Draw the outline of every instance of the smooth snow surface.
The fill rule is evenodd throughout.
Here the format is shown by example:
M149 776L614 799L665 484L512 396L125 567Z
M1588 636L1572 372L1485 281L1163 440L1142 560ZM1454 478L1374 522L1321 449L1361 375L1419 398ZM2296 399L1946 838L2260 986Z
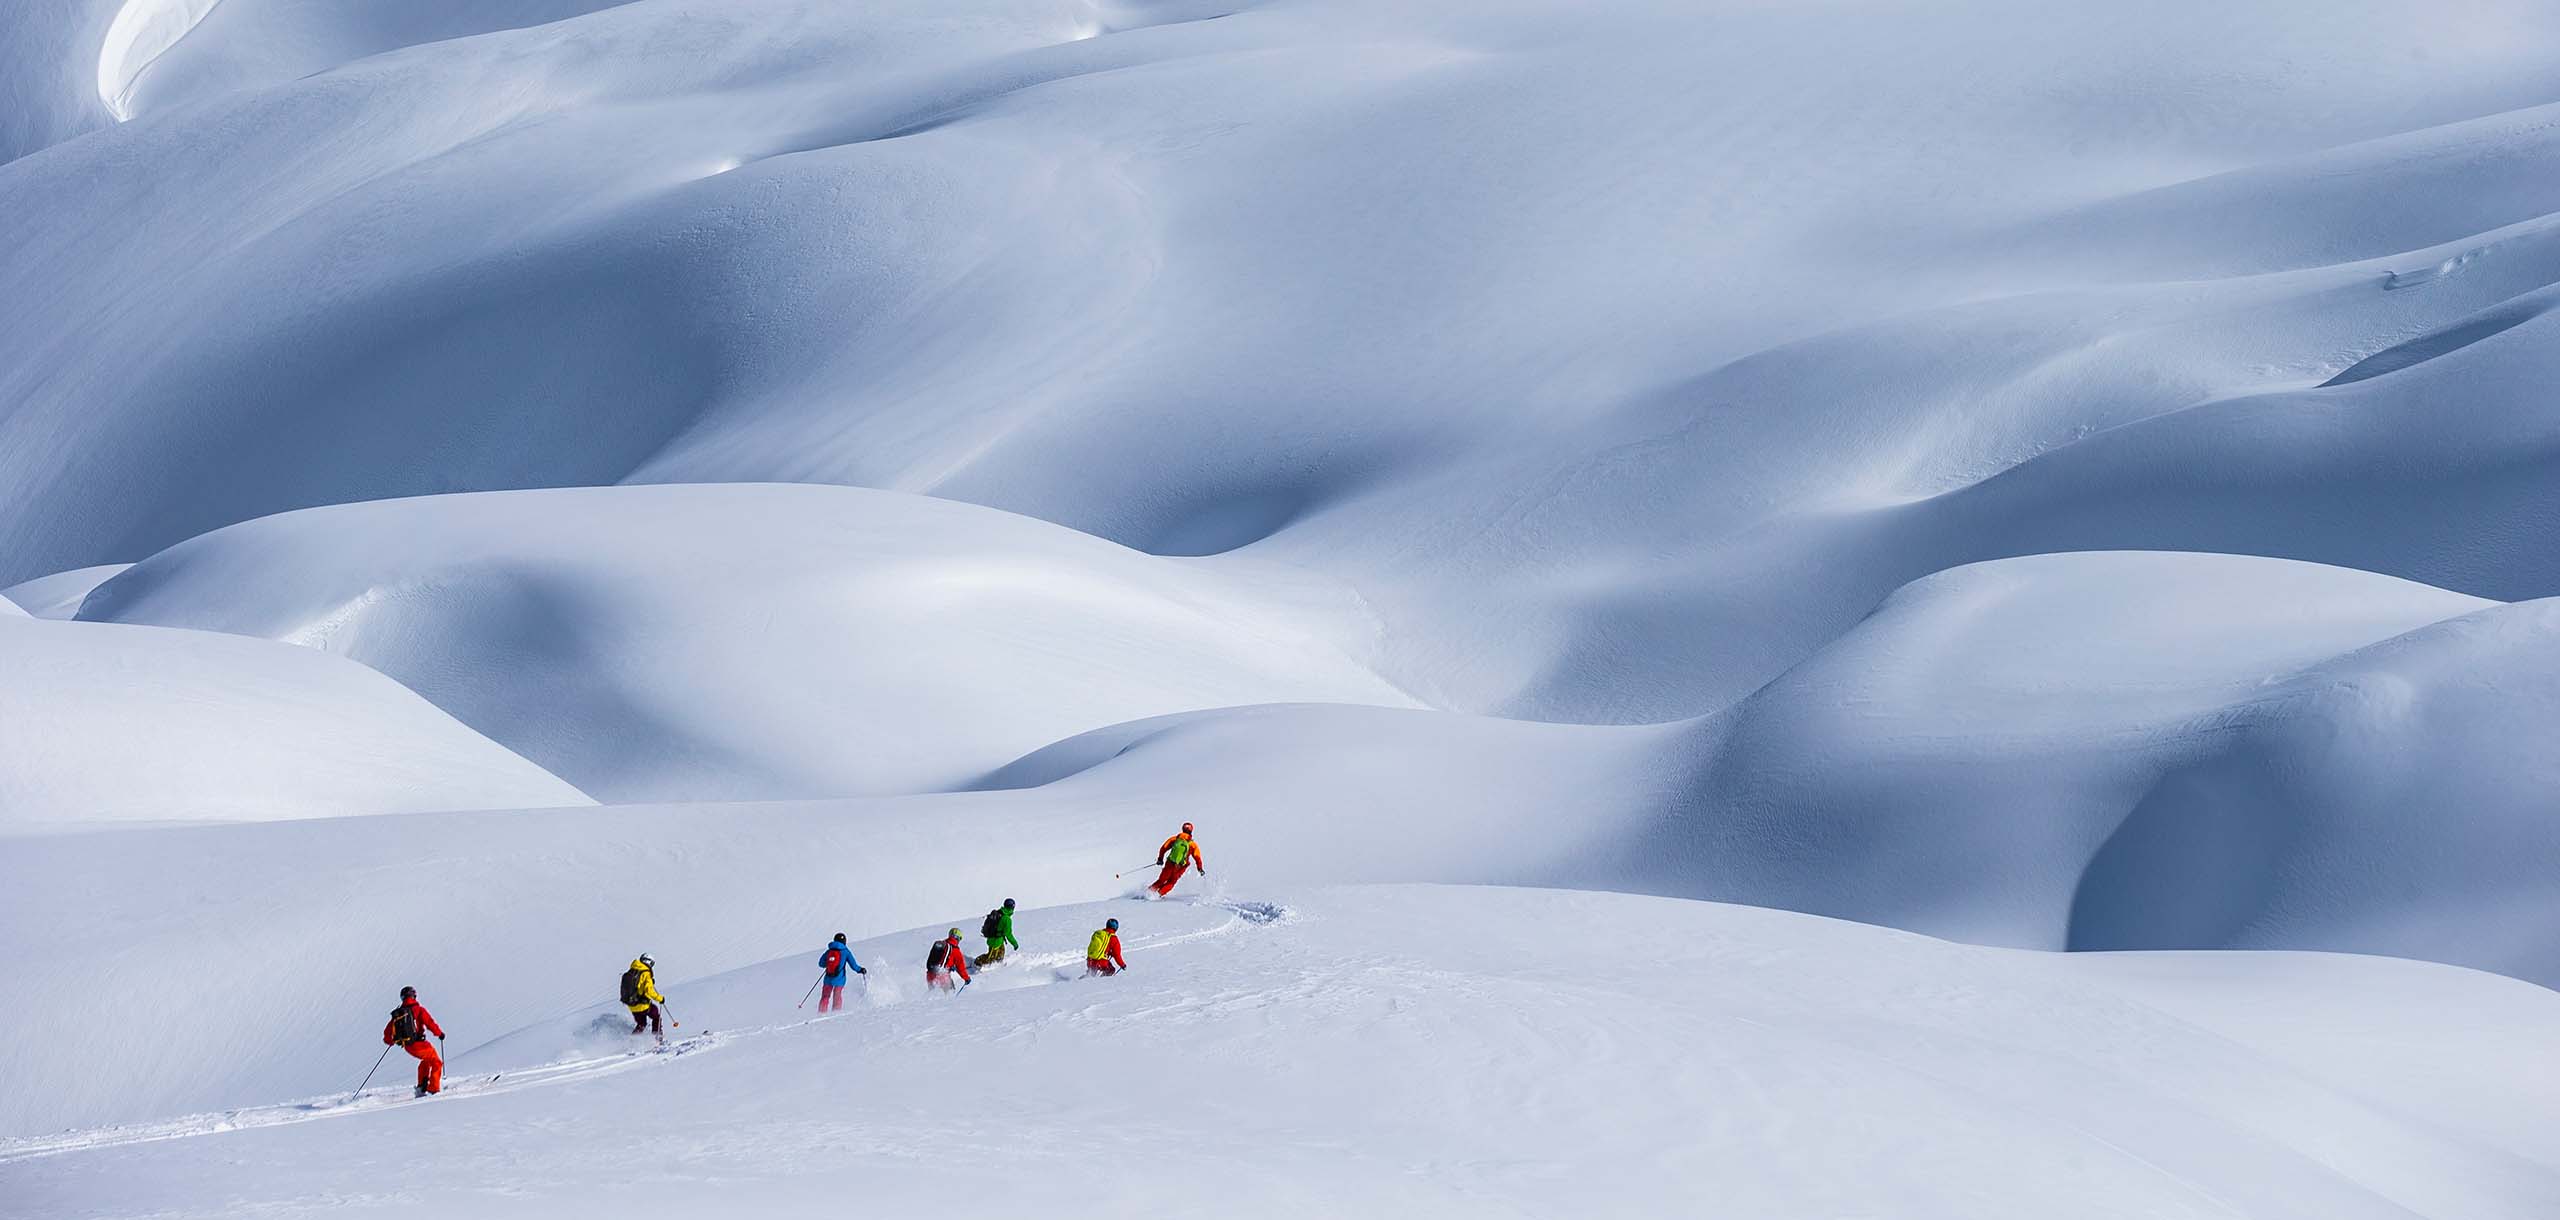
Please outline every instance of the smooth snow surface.
M83 601L95 587L130 567L126 564L105 564L43 576L0 590L0 601L22 609L31 616L49 619L74 619Z
M1647 888L1787 906L1988 942L2042 948L2311 948L2427 956L2560 984L2560 814L2560 764L2549 751L2518 749L2518 731L2560 722L2560 599L2501 606L2362 572L2234 556L2096 553L2040 556L1957 569L1907 587L1856 628L1731 711L1699 725L1704 758L1650 858L1680 862Z
M0 835L149 821L290 819L365 813L589 804L580 791L451 719L405 688L359 665L305 650L210 633L0 617L0 819Z
M639 1053L616 1006L596 1003L512 1029L420 985L453 1037L449 1095L409 1104L397 1082L350 1100L366 1040L343 1040L345 1084L301 1102L0 1143L0 1172L33 1211L108 1216L619 1213L774 1216L859 1205L898 1215L1647 1215L1704 1205L1717 1214L2050 1217L2532 1218L2560 1205L2560 1083L2541 1052L2560 1031L2560 995L2507 979L2386 960L2286 955L2235 977L2183 956L2081 959L1981 949L1785 913L1584 892L1402 888L1317 890L1211 903L1105 903L1021 912L1022 952L953 998L925 991L919 957L938 924L855 944L870 972L841 1018L797 1008L825 933L757 965L669 984L670 1053ZM1119 915L1132 971L1111 980L1081 977L1084 934ZM2270 981L2330 1003L2315 1014L2266 1000ZM2372 1082L2423 1077L2426 1087L2378 1094ZM1613 952L1530 952L1546 946L1624 946Z
M955 788L1055 739L1122 721L1196 708L1292 701L1410 704L1357 658L1375 631L1350 591L1324 578L1274 567L1212 569L1140 553L1045 523L951 501L849 488L751 485L579 489L365 503L279 516L217 532L154 556L90 594L81 616L265 636L342 654L399 679L474 727L606 800L809 797Z
M0 1214L935 1212L1025 1214L2547 1217L2558 1213L2551 1072L2560 903L2560 7L2540 0L1948 0L10 0L0 13L0 1061ZM420 984L500 1082L427 1106L294 1107L351 1083L399 983ZM1032 910L1040 960L950 1005L913 995L914 927L962 925L1006 893ZM588 1010L637 951L656 952L712 1037L666 1059L625 1059ZM778 994L837 927L900 962L861 1012L801 1027ZM1044 985L1096 902L1135 911L1136 978ZM1161 836L1194 819L1216 874L1158 907L1124 903Z
M646 950L686 973L763 960L777 941L840 929L862 936L938 917L968 925L1004 895L1038 906L1136 893L1156 844L1183 820L1198 820L1212 882L1237 870L1274 885L1342 880L1607 885L1627 866L1647 814L1645 775L1676 779L1674 738L1658 730L1541 726L1388 709L1264 708L1176 720L1104 764L1040 789L852 801L661 805L435 815L71 836L17 843L0 856L0 952L19 1038L0 1039L0 1076L28 1086L0 1092L0 1135L245 1104L327 1088L334 1067L306 1053L362 1021L387 970L513 1027L592 998L599 970ZM217 944L226 986L203 999L209 1019L172 1029L158 1008L133 1004L123 979L134 961L187 960ZM386 934L378 910L434 935Z

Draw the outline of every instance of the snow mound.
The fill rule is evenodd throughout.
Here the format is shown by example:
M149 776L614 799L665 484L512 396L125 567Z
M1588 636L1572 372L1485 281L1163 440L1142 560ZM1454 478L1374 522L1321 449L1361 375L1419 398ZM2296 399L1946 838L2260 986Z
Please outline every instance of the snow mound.
M107 582L87 599L83 618L225 631L305 644L359 661L401 681L468 724L606 800L818 797L961 787L1021 754L1077 732L1157 714L1239 704L1298 701L1412 704L1357 659L1373 629L1348 589L1271 564L1204 565L1152 557L1058 527L978 507L886 492L804 485L666 485L449 496L331 507L250 522L173 547Z
M0 336L0 581L141 556L220 526L319 503L500 487L783 479L894 488L992 505L1168 555L1249 550L1351 583L1379 610L1379 670L1438 706L1557 720L1644 722L1715 712L1811 654L1896 587L1948 566L2021 553L2109 548L2226 550L2347 564L2509 600L2556 594L2548 316L2463 343L2560 280L2548 83L2560 68L2560 9L2386 1L2344 20L2312 0L2152 5L2139 16L1999 0L1948 6L1309 0L1243 6L1034 0L636 4L358 59L312 77L276 80L306 25L324 60L404 38L392 25L555 15L581 3L413 5L227 0L161 58L273 84L200 96L1 172L0 297L57 303Z
M2547 880L2560 863L2560 831L2547 797L2560 773L2545 752L2514 749L2516 731L2560 716L2560 600L2500 605L2366 573L2239 556L2096 553L2034 557L1965 567L1913 584L1839 641L1699 731L1703 758L1663 833L1681 843L1651 873L1654 888L1817 911L1987 943L2053 948L2305 948L2413 955L2560 983L2560 906Z
M1279 893L1295 918L1258 922L1226 905L1113 903L1022 912L1019 955L955 998L925 993L917 960L934 924L855 946L872 971L841 1018L799 1008L827 927L786 958L708 978L672 977L670 1053L638 1052L613 1005L582 1008L482 1043L491 1016L422 984L456 1049L447 1096L410 1104L395 1085L346 1101L377 1045L364 1018L309 1048L348 1077L333 1097L0 1144L15 1199L38 1212L183 1210L199 1200L282 1211L387 1195L424 1211L529 1216L603 1205L681 1217L824 1210L854 1181L870 1204L901 1215L951 1212L954 1162L1004 1164L969 1177L963 1213L1119 1217L1167 1210L1160 1174L1091 1172L1180 1160L1182 1185L1232 1215L1660 1214L1704 1197L1746 1215L2257 1217L2267 1220L2529 1220L2560 1198L2559 1089L2545 1049L2560 1032L2560 995L2440 965L2306 955L2250 958L2244 971L2186 955L2067 957L1976 948L1787 913L1594 893L1398 886ZM1082 978L1083 936L1109 914L1122 918L1130 974ZM1528 947L1630 945L1641 952L1535 952ZM2444 1012L2462 1011L2464 1037L2442 1039ZM619 963L590 964L602 992Z
M6 601L39 618L65 620L75 618L83 600L97 585L124 571L128 564L106 564L40 577L0 590L0 601Z
M445 809L591 804L578 790L461 725L397 684L361 666L306 650L204 633L0 617L0 791L0 834L142 821L265 820Z
M433 4L386 4L365 0L127 0L108 36L99 63L99 91L120 120L232 91L282 84L385 51L493 31L534 26L629 2L625 0L440 0Z

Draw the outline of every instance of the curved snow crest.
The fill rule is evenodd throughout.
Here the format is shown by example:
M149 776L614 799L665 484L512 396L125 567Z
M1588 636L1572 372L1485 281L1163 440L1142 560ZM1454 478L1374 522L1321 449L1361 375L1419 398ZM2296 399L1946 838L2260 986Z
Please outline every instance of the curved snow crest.
M1358 586L1387 624L1383 672L1453 708L1555 719L1657 721L1721 708L1804 657L1905 580L1996 554L2109 546L2237 550L2345 563L2509 598L2560 591L2534 531L2547 469L2483 495L2465 444L2415 493L2374 455L2446 431L2486 440L2543 409L2526 331L2318 394L2389 408L2369 433L2340 409L2284 427L2208 426L2270 415L2355 360L2557 279L2548 248L2365 266L2538 217L2553 144L2537 113L2560 54L2549 14L2512 15L2492 47L2426 4L2374 4L2354 22L2304 21L2301 6L2185 4L2140 22L2016 24L2010 5L1920 9L1305 3L1173 24L1202 5L1110 5L1110 36L1074 41L1094 6L1017 0L957 14L948 5L652 4L367 59L336 72L231 94L0 178L0 210L40 219L0 248L0 298L70 294L59 323L0 336L0 429L65 442L0 446L0 560L9 578L145 553L217 526L303 505L454 488L776 478L931 490L1166 552L1250 547ZM2097 476L2034 487L2029 512L1928 503L2021 464ZM262 0L227 0L177 52L252 45L210 36ZM2478 409L2448 417L2427 383L2460 374ZM2159 489L2177 479L2217 485L2211 514ZM2341 480L2287 478L2301 452L2337 459ZM1801 140L1771 115L1820 116L1831 139ZM1702 62L1749 87L1699 89ZM107 216L108 237L50 217Z
M381 3L376 0L135 0L121 13L100 61L101 90L117 75L124 83L108 101L120 119L230 92L279 86L379 54L427 43L543 25L626 4L632 0L435 0L431 3ZM116 39L130 16L137 35L120 55Z
M111 21L99 51L97 77L99 98L119 122L133 118L130 97L138 78L154 61L167 52L208 16L223 0L126 0Z
M0 617L0 781L0 834L97 829L142 822L257 821L423 811L592 805L577 789L456 722L382 675L336 658L249 639L145 627Z
M1699 763L1683 806L1663 827L1684 846L1663 888L1879 922L1979 942L2051 949L2296 948L2392 954L2472 965L2550 984L2560 978L2560 900L2546 883L2560 859L2547 810L2554 769L2545 752L2515 750L2512 735L2560 715L2560 600L2502 605L2371 574L2286 561L2199 554L2085 553L1981 563L1916 582L1835 643L1699 731Z
M1036 520L928 497L829 486L682 484L454 495L307 510L234 526L159 553L96 589L81 608L83 619L194 627L298 643L355 659L398 679L471 725L606 799L747 799L881 794L960 787L1024 752L1088 729L1161 713L1243 704L1312 701L1414 706L1416 702L1361 661L1373 631L1355 595L1328 580L1273 565L1160 559Z
M107 564L56 573L20 583L0 590L0 598L11 601L34 617L49 619L70 619L75 617L82 602L95 587L126 569L130 564Z

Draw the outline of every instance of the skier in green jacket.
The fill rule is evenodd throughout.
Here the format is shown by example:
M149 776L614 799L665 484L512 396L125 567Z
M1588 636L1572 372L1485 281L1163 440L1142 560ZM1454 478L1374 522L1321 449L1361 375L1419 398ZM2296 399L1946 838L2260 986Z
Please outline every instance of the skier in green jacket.
M1015 937L1013 923L1016 901L1008 897L999 908L991 910L982 923L982 934L987 942L987 950L974 958L974 964L981 967L1004 960L1008 947L1019 950L1020 946Z

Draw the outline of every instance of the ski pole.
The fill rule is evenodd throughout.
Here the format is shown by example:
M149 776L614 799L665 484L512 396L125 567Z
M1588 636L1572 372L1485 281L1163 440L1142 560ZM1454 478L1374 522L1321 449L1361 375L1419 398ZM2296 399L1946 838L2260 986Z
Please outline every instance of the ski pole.
M1151 868L1160 868L1162 863L1158 862L1147 865L1134 867L1122 872L1114 874L1115 879L1126 876L1130 873L1142 872Z
M815 992L820 982L825 977L822 975L821 980L817 981L813 981L812 986L807 993L804 993L804 999L795 1007L804 1008L809 999Z
M387 1058L391 1046L386 1045L376 1064L366 1074L356 1091L351 1096L351 1101L360 1096L363 1091L369 1084L371 1076L376 1073L381 1065Z
M657 1003L661 1011L667 1016L669 1025L674 1028L681 1028L681 1022L673 1019L671 1008L662 1000Z

